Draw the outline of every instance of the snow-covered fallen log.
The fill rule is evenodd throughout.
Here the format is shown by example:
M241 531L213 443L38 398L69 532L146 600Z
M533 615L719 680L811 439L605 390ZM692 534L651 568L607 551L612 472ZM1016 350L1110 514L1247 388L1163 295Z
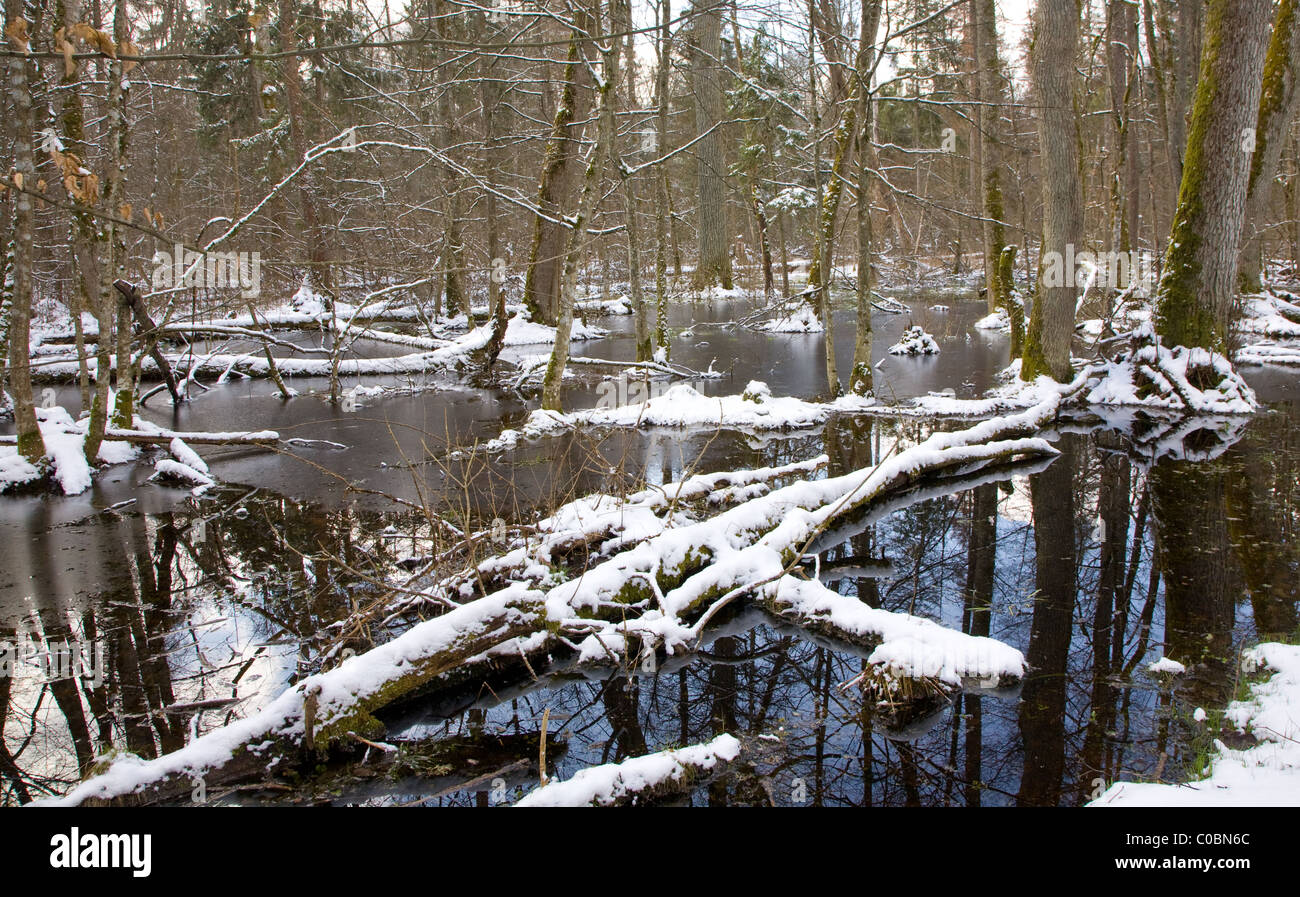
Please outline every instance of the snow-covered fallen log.
M87 780L63 796L42 803L65 805L112 801L148 803L188 794L194 781L202 780L207 787L250 774L261 775L304 750L315 752L352 732L364 736L375 734L377 726L369 712L492 647L536 629L542 621L541 596L520 586L469 604L418 625L389 643L348 659L328 672L304 679L260 712L202 736L181 749L149 761L129 756L118 758L106 771Z
M766 488L773 479L808 475L824 464L824 457L779 469L693 476L672 490L642 490L629 505L632 530L625 538L602 517L599 499L569 506L544 533L551 549L607 534L604 559L543 557L523 539L499 559L501 576L491 576L491 560L458 581L425 584L436 604L456 607L333 669L302 681L257 715L203 736L182 750L154 761L124 760L62 800L157 800L185 791L192 778L228 780L302 762L349 736L380 737L383 729L374 714L415 692L459 681L458 672L491 659L564 650L574 653L578 664L627 665L643 656L689 655L701 641L712 618L735 601L767 602L781 618L809 629L827 628L861 646L876 645L894 677L922 676L955 688L970 679L1007 684L1024 674L1020 652L912 617L850 606L857 603L792 575L817 536L872 504L940 476L1051 456L1056 450L1032 434L1055 418L1060 399L1055 396L1030 410L954 432L941 432L870 467L833 478L799 479L777 489ZM712 498L733 506L706 517Z
M741 752L741 742L732 735L722 734L707 743L663 751L582 770L566 781L550 783L533 791L516 803L515 807L561 807L633 805L687 791L737 759Z

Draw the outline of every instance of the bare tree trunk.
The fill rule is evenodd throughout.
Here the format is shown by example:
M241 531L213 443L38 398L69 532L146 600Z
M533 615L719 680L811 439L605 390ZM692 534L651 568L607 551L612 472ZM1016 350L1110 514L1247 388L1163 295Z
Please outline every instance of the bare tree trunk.
M649 324L649 315L642 286L639 225L639 202L636 175L629 172L625 166L619 165L625 203L626 241L629 285L634 315L634 335L636 346L636 361L647 361L653 357L654 343ZM626 40L622 42L625 55L624 80L626 87L625 109L636 110L635 48L630 0L617 0L615 22L617 30L626 32Z
M693 286L701 290L717 285L729 290L733 286L729 251L730 243L725 196L727 172L720 129L724 114L723 69L721 62L721 12L719 7L706 3L695 19L695 38L692 48L692 78L694 89L696 130L703 136L696 145L699 207L698 222L698 257Z
M1265 54L1272 15L1272 0L1212 0L1206 24L1205 50L1189 137L1177 212L1157 294L1156 328L1167 344L1204 347L1226 351L1236 283L1237 254L1242 233L1253 146L1247 135L1253 135L1258 116Z
M538 191L538 207L547 217L535 216L533 238L525 280L524 302L534 321L550 324L556 323L563 259L567 236L566 225L559 220L567 204L574 173L579 162L575 160L582 131L582 123L587 113L590 75L582 59L584 44L576 34L570 41L563 89L546 149ZM579 29L586 29L585 15L579 6L574 8L575 23Z
M562 411L560 390L569 352L579 267L586 238L586 229L597 202L606 159L616 135L614 111L616 85L618 73L618 51L616 42L611 39L602 47L602 78L598 88L597 135L590 152L577 208L570 221L571 230L566 245L555 343L543 382L542 409ZM590 32L596 44L600 46L600 0L592 0Z
M1022 362L1021 377L1028 382L1045 373L1064 383L1071 378L1070 343L1073 335L1076 293L1072 277L1064 277L1059 285L1044 277L1049 253L1065 258L1067 245L1079 245L1083 225L1078 140L1078 123L1074 102L1075 57L1079 31L1079 9L1075 0L1041 0L1037 9L1031 58L1034 81L1041 109L1038 119L1042 173L1043 207L1043 234L1037 290Z
M125 246L119 227L109 225L106 243L106 263L103 268L101 292L103 305L117 307L116 321L117 389L113 421L114 426L123 429L132 429L134 422L135 392L135 373L132 355L133 331L133 313L125 299L120 300L111 283L125 273ZM109 66L108 116L109 124L110 162L103 204L115 213L125 200L124 189L128 134L127 116L127 84L121 60L113 60ZM125 0L116 0L114 16L114 41L119 46L128 39L126 19Z
M1007 102L1008 94L999 56L994 0L972 0L981 113L979 130L982 208L985 238L985 265L988 311L1003 307L1013 322L1010 354L1013 359L1021 355L1023 338L1020 309L1012 309L1012 281L1003 282L1001 258L1007 243L1004 221L1005 213L1003 178L1006 170L1002 160L1003 130L1001 113Z
M14 181L19 188L14 197L15 212L13 237L14 251L12 289L9 306L8 351L8 381L13 400L19 454L35 465L44 464L45 446L36 418L31 382L29 352L31 306L33 299L33 238L34 212L32 197L22 189L36 189L33 145L34 131L31 86L33 79L32 66L25 55L14 54L8 61L9 95L12 112L11 130L14 152ZM27 53L30 47L18 35L24 34L28 23L23 19L24 5L22 0L6 0L6 30L8 49Z
M849 390L856 395L870 395L873 390L872 346L872 229L870 199L870 186L875 158L874 148L872 144L874 113L869 81L876 66L875 37L878 29L882 4L880 0L862 0L859 63L854 75L858 82L857 184L855 198L858 248L856 298L856 323L854 356L849 382Z
M500 255L500 224L498 217L497 197L493 190L486 190L484 196L487 237L487 250L490 273L488 279L488 300L492 318L492 331L488 349L488 368L493 367L503 347L508 322L503 284L505 273L504 259ZM498 139L495 111L503 93L500 82L491 77L492 63L485 60L480 63L480 96L483 125L483 147L487 177L490 183L495 183L499 175Z
M666 359L669 348L667 329L667 263L669 218L671 214L669 199L667 165L660 163L655 174L655 202L656 236L655 263L656 309L655 343ZM668 80L671 50L669 28L671 13L671 0L663 0L659 5L659 27L657 37L658 59L656 77L656 118L657 150L661 157L668 152Z
M307 142L303 124L302 89L299 73L296 6L293 0L279 0L279 12L280 42L286 55L282 62L282 77L284 84L291 145L297 162L304 160L307 149ZM313 286L328 290L332 289L332 277L325 246L326 242L315 200L316 189L314 174L310 171L304 172L299 184L299 195Z
M1113 162L1111 178L1112 222L1112 245L1118 252L1129 252L1137 238L1137 220L1140 201L1136 162L1136 140L1132 125L1133 94L1136 80L1137 24L1135 5L1129 0L1108 0L1106 28L1107 51L1106 55L1113 129L1111 151Z

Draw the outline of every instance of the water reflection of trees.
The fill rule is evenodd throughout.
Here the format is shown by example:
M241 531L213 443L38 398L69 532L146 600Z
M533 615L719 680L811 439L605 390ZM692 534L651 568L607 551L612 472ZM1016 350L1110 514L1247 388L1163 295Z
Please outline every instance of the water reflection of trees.
M77 594L60 574L67 561L53 536L55 524L48 516L32 521L29 563L34 591L30 617L0 634L0 642L16 646L22 657L12 677L0 676L0 771L4 787L0 803L20 803L62 791L80 779L98 758L120 750L148 759L181 747L193 736L243 713L319 663L319 649L364 586L347 571L354 565L392 563L393 540L378 538L383 523L361 520L347 509L327 514L278 497L262 496L202 517L173 511L155 515L107 510L77 525L85 532L76 564L98 569L101 587L91 594ZM34 659L70 649L86 659L102 656L104 664L88 661L76 676L49 676Z
M1033 668L1018 696L962 693L951 706L904 729L874 711L862 693L838 688L863 670L863 656L746 615L727 623L690 663L649 676L638 673L537 689L525 683L499 703L484 695L470 712L407 732L413 738L536 736L544 709L569 745L550 771L558 774L732 731L755 747L738 769L707 784L691 798L699 802L843 805L946 804L1078 804L1115 778L1185 778L1196 706L1219 707L1229 699L1237 646L1260 634L1296 631L1297 411L1289 408L1240 424L1175 433L1143 426L1063 427L1060 458L1044 469L912 498L913 503L837 535L820 557L822 576L840 591L886 609L920 614L975 635L990 635L1022 648ZM107 571L106 588L93 596L41 594L24 629L39 645L103 643L108 661L105 681L0 679L2 801L14 804L64 789L111 747L151 758L240 713L317 666L371 585L351 571L381 571L430 547L420 516L318 510L274 495L234 496L196 534L189 514L101 514L89 528L88 553ZM831 474L863 466L925 433L926 423L857 421L833 424L822 437L751 442L730 437L680 446L660 436L634 445L573 445L565 449L570 476L552 476L548 502L605 484L596 468L615 457L628 460L620 476L668 480L699 469L778 464L826 451ZM33 526L32 563L37 581L59 582L48 522ZM1189 665L1188 677L1158 682L1144 666L1162 654ZM487 784L438 797L438 804L485 804ZM470 515L496 507L486 498Z

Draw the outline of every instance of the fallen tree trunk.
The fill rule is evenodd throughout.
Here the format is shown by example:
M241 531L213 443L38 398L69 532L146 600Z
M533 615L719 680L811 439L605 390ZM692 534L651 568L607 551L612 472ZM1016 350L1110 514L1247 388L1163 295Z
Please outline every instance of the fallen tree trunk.
M508 586L478 598L449 582L440 591L440 600L468 601L331 670L303 680L258 714L203 736L182 749L153 761L122 760L53 803L158 800L184 791L194 779L230 781L255 769L303 762L349 736L377 737L384 729L374 714L466 666L558 639L577 650L578 662L623 662L648 653L689 654L711 619L736 598L754 595L774 612L801 625L828 627L851 639L878 639L892 675L906 676L909 670L960 687L968 677L1004 686L1024 673L1023 655L1006 645L952 631L924 619L870 609L812 582L789 575L819 534L870 504L914 487L928 476L1050 456L1056 450L1031 434L1054 419L1061 400L1055 396L1023 413L953 432L942 432L873 466L831 479L799 481L761 495L697 523L683 523L677 498L657 505L664 517L648 512L661 530L602 561L567 572L539 560ZM735 484L708 474L692 485L696 496L707 496ZM588 526L579 519L573 527L580 535ZM574 577L551 586L555 574ZM530 554L526 544L510 553ZM647 517L637 526L654 527Z

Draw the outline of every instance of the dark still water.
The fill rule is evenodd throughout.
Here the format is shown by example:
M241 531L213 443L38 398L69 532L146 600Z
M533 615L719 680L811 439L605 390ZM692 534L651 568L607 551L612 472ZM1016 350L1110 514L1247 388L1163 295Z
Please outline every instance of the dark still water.
M638 668L600 679L568 672L469 685L459 694L405 704L383 718L395 751L317 774L207 796L220 802L342 802L500 805L535 785L544 712L549 774L564 779L584 767L733 733L749 745L741 763L684 798L693 804L924 805L1078 805L1115 779L1181 781L1196 775L1216 735L1195 711L1219 711L1237 693L1237 652L1264 636L1294 636L1297 632L1300 405L1293 372L1247 371L1269 409L1252 418L1179 428L1142 419L1077 420L1054 434L1061 455L1045 467L919 494L840 531L820 549L820 576L846 595L1009 643L1025 653L1032 671L1015 694L964 694L923 716L898 719L842 685L864 669L863 654L745 611L720 624L691 659L650 672ZM234 382L154 419L188 429L264 428L348 446L295 448L294 454L211 452L208 462L224 486L200 499L146 482L148 466L116 468L81 497L0 497L0 635L13 675L0 676L0 803L15 804L68 790L99 757L116 750L151 758L260 707L340 652L381 642L428 611L410 604L376 614L394 570L425 565L464 530L533 520L568 498L706 471L780 464L828 453L831 475L864 466L930 433L935 422L849 419L781 437L663 431L579 435L542 442L493 459L451 460L446 449L489 438L522 418L529 405L510 391L457 386L378 397L349 415L308 394L283 403L266 383ZM775 394L820 394L820 336L764 334L722 325L743 311L719 302L681 309L673 360L726 373L708 392L737 393L749 379L766 379ZM986 388L1006 362L1005 338L971 331L980 305L934 299L915 303L914 316L942 342L937 359L888 359L878 370L880 393L899 398L950 387L965 396ZM619 333L578 347L596 358L629 358L632 340ZM877 358L910 322L906 314L876 320ZM1164 656L1187 666L1183 676L1152 673L1147 667ZM574 384L569 406L595 401L591 383ZM324 385L294 381L303 394Z

